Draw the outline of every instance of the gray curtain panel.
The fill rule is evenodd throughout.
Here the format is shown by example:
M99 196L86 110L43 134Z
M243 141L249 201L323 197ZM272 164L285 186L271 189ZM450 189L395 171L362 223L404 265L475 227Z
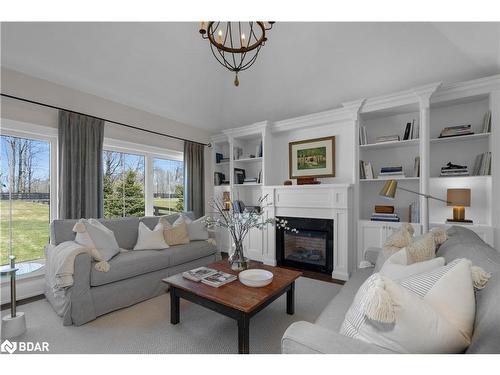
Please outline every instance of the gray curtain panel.
M203 216L205 211L204 182L204 145L186 141L184 145L184 211L193 211L196 217L197 218Z
M102 155L104 132L104 121L95 118L61 110L59 114L58 135L59 187L59 219L101 218L103 210Z

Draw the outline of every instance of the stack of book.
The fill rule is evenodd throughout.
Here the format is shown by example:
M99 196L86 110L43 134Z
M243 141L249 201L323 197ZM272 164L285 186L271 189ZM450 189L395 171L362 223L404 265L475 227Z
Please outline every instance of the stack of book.
M371 216L371 221L380 221L395 222L399 222L400 220L399 216L395 213L378 213L374 212Z
M479 175L491 175L491 152L486 152L476 156L474 167L472 173L472 175L478 176Z
M229 157L225 158L222 153L216 153L216 162L217 164L227 162L229 162Z
M403 139L404 140L418 139L419 137L419 125L413 120L412 122L408 122L406 125L404 134Z
M214 287L219 287L226 284L231 282L237 279L237 276L220 271L213 269L205 267L200 267L195 269L183 272L182 276L187 279L196 282L200 282L207 285Z
M475 133L472 129L470 124L467 125L462 125L447 127L442 130L439 137L440 138L454 137L458 136L471 135Z
M400 141L400 136L398 135L388 135L386 136L380 136L376 138L376 143L392 142L396 141Z
M360 163L360 179L374 179L374 174L372 166L370 162L366 162L361 160Z
M385 166L387 167L382 167L378 176L379 179L391 179L397 177L405 177L402 166Z
M442 167L440 176L442 177L459 176L469 176L468 166L457 165L450 162L448 162L445 167Z
M256 177L246 177L248 178L244 178L243 183L244 184L256 184L258 182L258 178Z
M368 144L367 137L366 127L364 126L360 126L359 131L359 143L360 145L364 145Z

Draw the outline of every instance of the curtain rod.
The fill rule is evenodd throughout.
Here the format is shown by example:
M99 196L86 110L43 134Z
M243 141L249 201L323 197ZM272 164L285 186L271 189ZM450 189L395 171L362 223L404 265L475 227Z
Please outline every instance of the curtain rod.
M167 134L145 129L135 126L111 120L103 118L90 115L80 112L40 102L7 94L1 92L0 96L4 97L37 105L58 110L62 110L85 116L93 117L93 118L125 127L136 130L153 134L166 137L183 141L187 141L209 147L211 147L211 143L204 143L187 139L180 137Z

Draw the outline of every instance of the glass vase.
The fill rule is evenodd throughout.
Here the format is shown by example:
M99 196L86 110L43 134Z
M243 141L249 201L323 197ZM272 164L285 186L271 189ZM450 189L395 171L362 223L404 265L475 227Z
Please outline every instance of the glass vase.
M233 244L233 251L228 260L232 270L235 271L242 271L247 269L248 267L248 260L244 255L243 249L243 245L241 242L237 242Z

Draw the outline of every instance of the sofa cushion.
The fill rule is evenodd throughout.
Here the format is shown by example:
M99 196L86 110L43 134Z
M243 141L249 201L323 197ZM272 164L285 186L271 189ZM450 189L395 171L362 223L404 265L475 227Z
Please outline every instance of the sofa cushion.
M343 321L346 313L351 305L354 298L359 288L373 272L373 268L357 269L351 276L351 277L341 289L339 293L330 302L317 319L315 323L325 328L338 332Z
M185 245L173 246L167 249L159 250L152 250L130 251L119 254L109 261L110 269L108 272L100 272L91 267L91 286L98 286L129 278L151 272L181 264L213 254L217 251L216 247L205 241L194 241Z
M441 245L436 256L441 256L445 258L447 263L457 258L465 258L470 259L475 266L478 266L492 274L485 288L476 291L476 314L471 345L467 348L467 353L500 353L500 320L499 316L500 306L500 253L488 245L475 233L464 227L453 226L448 231L448 240Z

